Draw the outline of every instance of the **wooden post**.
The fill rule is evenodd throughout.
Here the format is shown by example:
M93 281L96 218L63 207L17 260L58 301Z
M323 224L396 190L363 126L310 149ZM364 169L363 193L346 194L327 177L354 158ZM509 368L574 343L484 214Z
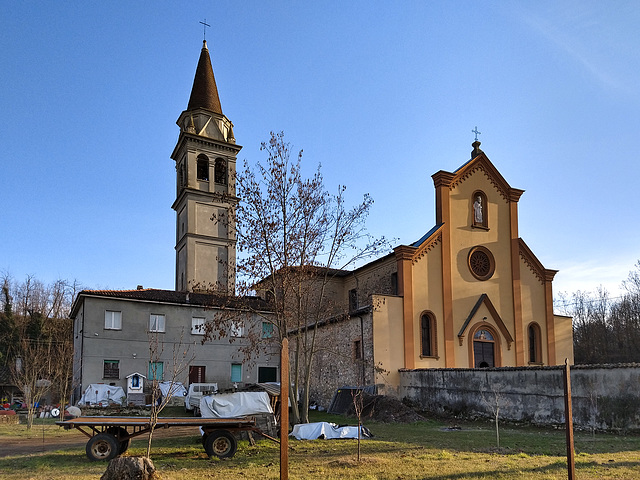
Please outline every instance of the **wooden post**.
M281 355L281 367L280 376L281 380L280 399L280 480L288 480L288 441L289 419L289 356L288 339L284 338L282 342Z
M566 443L567 449L568 480L575 480L575 458L573 432L572 406L571 391L570 368L568 363L568 359L565 359L564 380L564 392L565 414Z

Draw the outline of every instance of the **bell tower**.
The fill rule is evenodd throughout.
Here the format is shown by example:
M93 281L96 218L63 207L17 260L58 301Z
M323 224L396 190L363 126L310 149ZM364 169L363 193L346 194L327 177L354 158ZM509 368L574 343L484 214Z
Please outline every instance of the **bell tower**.
M242 147L236 144L231 121L223 114L206 41L204 41L197 67L188 106L181 114L177 121L180 131L178 140L171 157L176 163L176 198L172 206L176 213L176 268L175 287L177 291L215 292L233 294L235 287L235 225L231 214L238 201L235 188L236 156Z

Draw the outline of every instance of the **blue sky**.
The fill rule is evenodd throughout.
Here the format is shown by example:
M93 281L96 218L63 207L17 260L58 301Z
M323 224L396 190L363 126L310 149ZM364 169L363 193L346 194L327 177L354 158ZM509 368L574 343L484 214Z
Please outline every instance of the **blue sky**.
M519 202L520 235L547 268L558 269L553 291L593 290L601 284L614 293L640 257L638 209L640 106L640 6L634 1L502 1L440 1L262 2L254 1L130 2L41 2L4 2L0 7L0 69L1 148L0 270L21 281L28 273L48 283L58 278L76 279L88 288L124 289L137 287L174 288L175 213L170 208L175 196L175 170L170 155L179 134L175 122L187 103L202 42L202 19L211 25L206 34L224 113L234 122L237 142L244 147L238 159L263 160L258 144L280 129L296 148L302 148L310 171L320 161L328 189L346 183L352 202L369 192L376 201L367 226L373 234L397 238L397 244L412 244L435 224L433 172L454 170L468 160L476 124L481 132L482 148L512 187L526 190Z

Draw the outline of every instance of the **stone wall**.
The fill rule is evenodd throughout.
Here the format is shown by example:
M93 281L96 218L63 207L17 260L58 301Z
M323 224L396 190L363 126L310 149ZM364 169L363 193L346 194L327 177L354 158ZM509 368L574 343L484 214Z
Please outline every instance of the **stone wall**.
M500 419L542 425L556 425L564 423L564 389L563 384L564 366L556 367L536 367L481 369L435 369L401 370L400 397L428 412L465 417L482 416L492 417L496 405L500 406ZM605 431L625 431L640 430L640 365L636 364L619 365L571 366L573 419L575 428Z
M327 409L335 391L342 386L353 386L370 385L375 382L373 363L372 332L371 313L363 313L362 316L354 316L335 323L328 328L319 328L317 332L316 347L317 352L314 357L310 393L310 400ZM359 359L355 350L357 341L364 350ZM292 366L294 359L295 346L291 346L290 350Z

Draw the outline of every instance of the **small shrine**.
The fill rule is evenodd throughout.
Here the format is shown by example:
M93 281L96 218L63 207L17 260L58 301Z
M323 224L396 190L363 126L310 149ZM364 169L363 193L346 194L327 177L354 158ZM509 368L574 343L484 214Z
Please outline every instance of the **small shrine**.
M146 376L137 372L131 374L126 377L127 381L127 405L145 405L144 382Z

